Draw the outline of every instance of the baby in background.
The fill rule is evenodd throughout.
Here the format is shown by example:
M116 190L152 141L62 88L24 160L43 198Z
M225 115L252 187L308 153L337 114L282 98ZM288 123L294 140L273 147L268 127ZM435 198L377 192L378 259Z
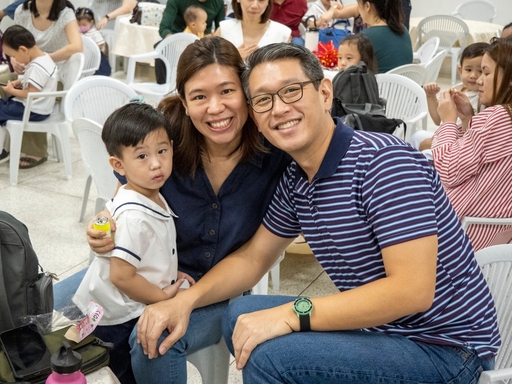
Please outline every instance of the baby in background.
M162 113L147 104L132 102L118 109L106 120L102 132L102 138L110 155L109 162L115 171L126 178L126 182L106 207L116 224L115 247L111 252L96 256L72 300L84 313L91 299L101 305L105 312L98 326L93 333L103 340L115 344L111 353L110 367L122 383L135 383L130 363L129 337L146 305L174 297L186 279L191 285L195 283L191 277L177 270L176 232L172 212L159 190L171 174L173 150L169 123ZM106 234L98 230L98 238Z
M89 8L84 7L80 7L76 9L75 14L79 28L81 34L93 40L97 44L99 48L101 53L101 57L100 66L97 72L94 73L94 75L99 75L110 76L111 72L111 67L105 54L107 48L103 37L101 33L95 26L95 17L93 11Z
M461 77L462 87L458 90L453 89L453 92L458 93L459 97L466 97L472 106L475 114L479 112L483 108L479 102L479 96L477 80L482 75L481 62L485 51L489 44L484 42L479 42L467 46L463 51L461 55L460 64L458 68ZM437 83L433 82L424 85L423 87L426 94L429 113L433 121L437 125L441 125L441 120L437 111L438 105L438 101L437 96L441 89ZM410 139L411 145L424 153L427 158L432 159L430 148L431 148L433 132L425 131L417 131ZM457 123L460 125L460 118Z
M370 40L366 36L359 34L355 34L346 36L339 45L338 54L338 70L341 71L352 65L358 65L359 61L363 61L371 72L376 73L376 61L374 57L374 51Z
M183 32L195 34L200 38L204 37L204 32L207 26L207 19L208 15L204 9L195 5L188 6L185 11L183 16L187 26Z

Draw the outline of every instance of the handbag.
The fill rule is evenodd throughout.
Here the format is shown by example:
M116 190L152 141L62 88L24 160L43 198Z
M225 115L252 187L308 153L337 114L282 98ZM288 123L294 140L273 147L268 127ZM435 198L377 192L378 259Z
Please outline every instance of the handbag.
M82 365L81 370L84 375L91 373L108 365L110 360L109 354L111 349L113 349L113 344L105 342L93 335L88 335L85 339L78 343L68 340L64 336L69 327L64 328L44 335L45 344L52 355L58 351L61 346L63 341L67 341L71 346L73 350L79 353L82 357ZM4 353L4 351L0 351L0 383L14 383L15 379L7 358ZM49 374L48 372L30 380L30 383L37 384L44 384Z
M343 103L341 107L345 110L345 114L339 118L346 125L351 127L356 130L394 134L396 129L403 125L403 136L406 137L406 123L400 119L388 118L385 116L383 106L367 103L363 105L359 104L345 104Z
M163 8L161 4L156 0L139 0L137 4L132 11L132 16L129 23L136 23L143 26L159 26L163 15Z
M340 20L336 22L330 27L324 28L319 30L319 42L327 44L332 41L335 47L339 47L340 44L345 37L351 33L347 28L348 24L348 20ZM336 28L336 25L340 25L344 23L344 29Z

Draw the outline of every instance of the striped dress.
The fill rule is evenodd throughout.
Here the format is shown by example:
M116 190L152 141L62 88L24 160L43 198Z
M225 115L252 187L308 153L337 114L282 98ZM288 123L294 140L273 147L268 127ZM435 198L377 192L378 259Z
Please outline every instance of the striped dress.
M465 133L454 123L444 123L439 127L434 135L432 146L433 160L449 199L460 219L466 216L493 218L512 218L512 119L503 106L497 105L488 108L474 116L471 120L468 128ZM505 230L511 230L512 226L495 226L473 225L468 228L468 233L475 251L491 245L497 234Z

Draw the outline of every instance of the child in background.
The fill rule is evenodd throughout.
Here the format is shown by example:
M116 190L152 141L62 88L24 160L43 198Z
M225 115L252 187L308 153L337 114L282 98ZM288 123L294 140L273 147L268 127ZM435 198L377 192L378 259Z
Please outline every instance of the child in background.
M78 24L80 32L85 36L93 40L99 47L101 54L100 68L93 75L98 75L111 76L111 67L108 61L107 57L104 53L104 49L106 48L105 41L103 37L99 31L95 26L95 19L93 11L90 8L80 7L76 9L75 14Z
M190 5L185 11L183 16L187 26L183 32L195 34L200 38L204 37L204 32L207 26L207 20L208 16L205 10L201 7L194 5Z
M462 88L458 91L465 95L468 99L472 106L475 114L481 111L482 107L479 102L479 96L477 80L482 74L481 64L482 58L489 44L484 42L478 42L467 46L462 53L458 70L461 76ZM438 111L438 101L437 96L440 91L440 87L437 83L433 82L424 85L424 90L426 94L429 113L433 121L436 125L440 125L441 121ZM433 132L425 131L421 130L413 134L410 140L412 146L423 152L427 158L432 159L431 149ZM460 126L460 119L458 123Z
M132 102L118 109L106 120L102 132L102 138L110 155L109 162L115 171L126 178L127 183L120 188L115 197L105 205L116 224L116 247L109 253L97 256L89 268L73 299L76 305L84 312L91 299L103 306L105 313L93 333L103 340L114 343L114 348L110 353L110 366L122 384L135 383L130 363L129 337L140 315L148 304L174 297L185 280L192 284L196 283L189 275L177 271L176 232L172 212L159 190L172 172L172 141L169 136L170 124L163 114L147 104Z
M12 96L7 99L0 99L0 145L0 164L9 159L9 154L3 147L6 134L5 124L7 120L22 120L29 92L51 92L57 90L57 66L48 54L42 51L36 44L33 34L25 28L19 25L13 25L4 32L2 39L2 47L5 54L25 65L24 78L9 82L1 88ZM50 97L42 97L33 99L31 106L30 121L41 121L47 118L53 110L56 98Z
M354 35L349 35L344 38L340 44L338 51L338 70L341 71L352 65L358 65L359 61L363 61L371 72L376 73L376 60L375 62L373 47L370 40L366 36L359 34Z

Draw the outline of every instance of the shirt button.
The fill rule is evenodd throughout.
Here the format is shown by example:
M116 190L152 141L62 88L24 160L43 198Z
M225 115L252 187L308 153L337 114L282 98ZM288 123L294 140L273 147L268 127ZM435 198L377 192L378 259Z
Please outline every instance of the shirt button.
M208 258L212 255L211 254L210 252L205 252L205 257Z
M214 231L213 229L209 231L209 233L212 237L213 236L216 234L215 229Z
M319 207L315 206L313 208L315 212L318 212L318 208Z
M218 204L217 203L213 203L212 206L213 209L217 209L218 208Z

